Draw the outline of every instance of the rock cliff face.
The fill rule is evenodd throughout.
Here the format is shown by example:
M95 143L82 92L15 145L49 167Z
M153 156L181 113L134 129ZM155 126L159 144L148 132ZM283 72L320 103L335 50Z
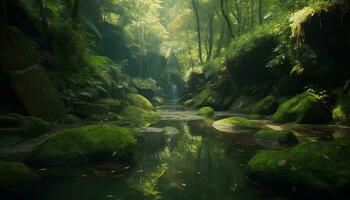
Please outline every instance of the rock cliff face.
M17 107L22 107L25 113L51 121L56 120L64 116L65 112L65 107L60 94L44 69L39 63L38 53L35 46L19 29L2 24L1 27L0 35L3 40L3 45L1 45L0 50L2 53L0 57L1 59L0 68L2 75L5 88L1 89L1 96L7 96L7 98L17 100ZM8 102L1 102L3 107L7 107L11 100L6 101Z

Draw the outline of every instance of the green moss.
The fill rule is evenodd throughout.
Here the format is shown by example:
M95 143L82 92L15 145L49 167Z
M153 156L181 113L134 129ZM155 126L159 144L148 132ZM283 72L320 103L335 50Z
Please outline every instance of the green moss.
M207 106L211 106L216 107L220 106L222 100L220 97L219 93L215 91L214 90L211 86L208 86L208 87L202 90L199 94L194 97L191 103L196 107Z
M330 119L330 113L323 105L320 101L318 96L310 93L303 93L287 101L280 106L275 114L273 115L272 120L279 123L291 122L300 123L327 123Z
M201 108L201 109L197 111L197 115L209 117L213 117L215 114L215 112L213 108L211 107L205 107Z
M152 111L148 111L138 107L134 106L129 106L121 112L121 120L125 120L125 121L137 126L141 127L145 127L157 121L160 117L158 114Z
M242 117L232 117L228 118L216 121L213 123L213 127L220 131L227 132L232 132L251 131L256 131L260 129L261 129L261 124Z
M87 161L102 160L116 158L123 158L130 153L136 142L133 132L129 129L123 128L116 125L95 125L80 127L82 128L68 129L59 133L37 147L34 151L30 159L30 161L46 165L60 163L78 161Z
M173 127L169 127L171 126L167 127L164 127L162 133L168 136L175 135L179 134L180 132L177 128Z
M37 178L36 174L28 167L22 163L14 162L10 162L0 161L0 192L3 198L8 199L6 198L12 199L12 198L16 199L19 198L28 197L29 193L33 192Z
M256 104L255 105L253 109L253 113L257 114L270 115L275 113L279 105L279 104L277 100L274 96L267 96Z
M343 96L339 98L334 109L333 110L332 115L333 113L333 119L336 123L341 124L350 125L350 97L346 96Z
M0 116L0 121L1 127L0 129L1 133L10 135L14 135L22 137L32 137L40 135L48 132L50 128L49 123L39 118L30 116L25 116L17 114L10 114L6 115Z
M256 133L255 138L256 138L256 142L260 145L267 148L276 148L276 149L284 147L293 146L297 144L298 142L297 138L295 136L292 132L284 131L278 131L270 129L263 129Z
M338 139L332 142L314 142L302 143L294 147L288 149L277 151L268 150L260 151L250 160L247 166L247 173L249 177L262 184L266 187L267 186L280 189L281 192L290 192L293 190L300 194L300 193L309 194L310 191L314 191L313 197L318 194L321 195L325 193L333 194L338 194L346 191L350 183L350 161L348 158L350 151L350 138L344 138L342 139Z
M147 99L141 95L137 94L128 94L127 97L128 102L132 105L143 109L146 110L153 110L154 108L151 102Z

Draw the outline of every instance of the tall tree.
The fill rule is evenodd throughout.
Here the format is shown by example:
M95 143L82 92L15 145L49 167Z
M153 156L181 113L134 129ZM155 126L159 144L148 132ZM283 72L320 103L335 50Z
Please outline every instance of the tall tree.
M226 22L230 36L232 37L230 38L234 38L234 35L231 23L229 16L227 12L228 9L227 4L227 0L221 0L220 4L221 10L222 16L223 14L224 19Z
M263 23L263 0L259 0L259 24L262 25Z
M202 46L201 35L200 21L199 14L198 2L196 0L192 0L192 5L195 15L196 23L197 33L197 37L198 47L200 63L203 64Z

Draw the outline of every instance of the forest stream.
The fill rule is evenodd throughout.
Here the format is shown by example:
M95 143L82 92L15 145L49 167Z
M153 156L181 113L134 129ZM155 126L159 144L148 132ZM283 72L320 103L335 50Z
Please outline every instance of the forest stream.
M160 114L161 119L150 127L141 130L144 134L135 151L134 164L107 163L60 165L54 167L35 169L40 177L40 191L34 199L47 200L77 200L112 199L119 200L134 199L231 199L286 199L273 192L260 189L245 176L245 167L247 163L262 146L256 143L253 132L238 132L234 134L227 134L211 127L212 120L196 115L196 111L170 101L156 112ZM315 140L330 140L335 137L344 136L349 129L332 126L292 125L277 126L273 125L267 120L259 120L263 125L276 129L290 129L298 132L298 139L302 141ZM27 144L19 144L17 149L25 150L37 144L38 140L33 140ZM228 112L217 112L214 119L218 119L236 115ZM4 146L0 152L4 154Z

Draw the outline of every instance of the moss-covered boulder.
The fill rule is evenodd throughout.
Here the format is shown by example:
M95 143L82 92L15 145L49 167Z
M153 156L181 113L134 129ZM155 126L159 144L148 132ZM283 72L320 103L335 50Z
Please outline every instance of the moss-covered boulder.
M108 106L108 107L111 112L120 113L122 109L122 105L123 106L121 101L116 99L110 98L106 98L104 99L100 99L96 101L96 105L97 104Z
M108 113L110 110L109 106L106 105L93 103L80 102L75 104L74 105L74 113L80 117L85 118L89 118L92 116L100 115L104 115Z
M105 124L103 125L93 125L81 127L80 128L68 129L58 133L36 148L28 161L29 162L44 165L48 165L80 161L95 161L115 159L123 159L130 155L136 142L133 131L129 129L120 127L116 125Z
M48 132L50 128L49 123L39 118L35 117L19 115L20 114L6 114L8 115L4 115L0 116L0 133L2 134L19 136L20 137L32 137L40 135Z
M343 138L330 142L315 142L301 143L296 146L286 149L277 151L275 150L263 150L258 152L249 162L247 166L247 174L251 179L265 187L269 187L276 191L293 194L306 195L313 198L322 197L322 199L333 199L324 195L326 194L339 197L338 195L345 194L349 195L350 187L350 161L349 157L350 151L350 138Z
M326 108L323 104L318 96L307 92L299 95L287 101L280 106L277 111L273 116L272 119L274 122L281 123L291 122L300 123L309 123L320 124L329 122L331 119L331 113Z
M205 107L201 108L201 109L197 111L197 115L208 117L213 117L215 114L215 112L213 108L211 107Z
M47 120L56 120L62 118L65 114L65 106L62 99L60 94L57 90L55 86L51 81L48 75L42 67L38 65L34 65L22 70L12 71L10 75L11 84L17 96L26 110L29 114Z
M22 163L14 162L10 162L0 161L0 193L2 199L25 199L29 198L34 191L36 186L37 181L37 175L28 167Z
M270 95L261 100L257 103L255 105L252 112L256 114L269 115L271 115L275 113L278 108L279 104L277 99L274 96Z
M133 106L127 106L122 112L119 119L140 127L145 127L151 125L151 124L157 122L160 117L158 114L152 111L148 111L143 109L139 107Z
M222 132L231 133L251 132L257 131L261 129L261 124L257 122L241 117L229 117L231 118L226 118L221 120L215 121L212 126L217 130Z
M348 96L340 96L338 100L335 107L332 112L333 118L334 121L338 124L350 125L350 97Z
M299 142L295 135L291 132L285 131L278 131L270 129L263 129L256 133L255 137L256 143L260 145L265 148L277 149L296 145Z
M127 97L128 102L132 105L143 109L146 110L153 110L154 108L151 102L147 99L141 95L137 94L128 94Z
M230 107L230 111L238 113L246 113L244 114L252 113L252 109L256 103L257 99L255 97L246 95L241 95L233 101L231 106Z
M198 94L193 98L191 104L195 107L208 106L219 107L221 106L221 102L222 100L219 93L215 91L210 87L208 87L204 89Z

